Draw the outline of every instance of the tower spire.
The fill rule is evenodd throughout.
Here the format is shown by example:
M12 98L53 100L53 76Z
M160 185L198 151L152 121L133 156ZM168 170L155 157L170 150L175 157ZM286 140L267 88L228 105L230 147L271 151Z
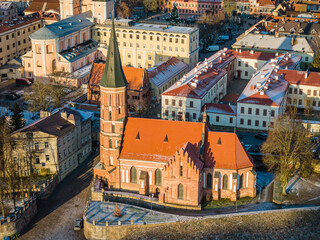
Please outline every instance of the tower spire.
M114 88L125 87L127 84L127 82L122 68L120 55L119 52L118 45L116 37L114 22L114 18L112 18L112 24L109 44L108 51L106 59L105 68L100 82L100 86L108 88Z

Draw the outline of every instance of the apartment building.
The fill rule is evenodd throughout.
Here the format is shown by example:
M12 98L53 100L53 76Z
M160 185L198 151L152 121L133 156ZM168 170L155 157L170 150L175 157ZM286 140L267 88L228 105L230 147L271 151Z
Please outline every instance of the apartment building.
M19 17L12 20L0 23L0 67L5 69L5 65L10 61L21 56L31 49L31 43L29 38L30 34L31 34L39 29L43 26L43 20L41 14L35 13L36 14L28 15L23 17ZM8 74L6 71L2 71L0 78L0 82L1 81L8 79Z
M12 2L0 2L0 23L3 22L15 19L18 15L18 9L17 5L16 5Z
M71 86L79 87L88 82L92 63L97 57L97 51L98 45L95 41L91 39L91 28L94 24L87 18L91 18L92 14L91 12L85 12L61 21L46 26L34 33L30 35L32 45L32 49L22 57L24 69L24 74L26 78L33 78L36 80L46 80L49 78L54 78L55 80Z
M185 75L178 81L161 95L161 104L162 118L164 119L184 121L199 121L202 106L206 103L216 103L227 94L227 71L213 67L212 63L207 62L207 64L203 63Z
M91 139L91 114L85 112L64 108L62 110L47 116L21 129L12 133L12 138L15 143L12 155L14 160L23 159L23 161L16 161L19 162L27 162L31 161L31 164L22 165L17 167L23 168L23 174L28 175L33 173L42 174L49 174L58 173L60 181L68 175L86 159L91 153L92 142Z
M134 23L134 21L127 19L114 19L115 27L120 53L122 65L135 67L150 68L159 63L168 60L174 55L180 60L189 65L190 69L198 63L199 47L199 28L187 27L150 24L142 23ZM104 24L97 24L92 28L93 40L98 42L100 44L99 53L99 58L105 60L111 29L112 20L106 20Z
M289 84L281 73L281 69L295 70L300 68L301 57L288 54L285 54L272 59L254 74L240 96L237 101L237 128L245 128L263 130L267 130L273 123L277 116L283 114L286 108L287 90L289 88Z
M235 0L236 8L237 13L243 15L249 15L250 13L250 1L248 0Z
M320 73L318 72L299 71L291 70L286 70L282 69L278 71L283 77L290 85L288 90L287 99L287 105L291 106L295 106L303 109L309 106L312 110L319 111L320 109Z
M250 14L255 15L270 15L271 13L276 7L278 3L278 1L276 0L250 0Z
M182 76L188 72L188 65L181 61L175 57L171 57L170 59L152 68L148 69L148 77L151 84L152 91L153 93L153 97L158 100L161 100L161 94L175 83L180 79L182 78Z
M222 10L222 0L204 0L200 1L196 0L178 0L173 2L172 4L175 4L179 12L179 14L198 15L199 16L203 15L207 12L217 12L221 10Z

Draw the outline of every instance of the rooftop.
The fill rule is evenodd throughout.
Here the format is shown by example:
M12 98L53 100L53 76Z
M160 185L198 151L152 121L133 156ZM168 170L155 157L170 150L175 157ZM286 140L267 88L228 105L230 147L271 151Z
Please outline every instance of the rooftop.
M72 47L62 51L59 53L63 58L69 62L73 62L87 55L96 51L98 47L98 43L95 41L91 39L87 41Z
M25 9L25 12L31 13L29 12L47 11L54 11L58 13L60 13L60 5L59 0L33 0L29 6Z
M40 13L35 13L21 17L19 17L15 19L1 23L0 24L0 34L23 26L31 23L37 21L41 20L42 16Z
M285 70L281 69L277 72L282 75L282 76L288 83L296 85L302 85L315 86L319 87L320 85L320 72L313 72L303 71L289 70Z
M202 134L202 123L196 122L186 122L155 119L135 118L128 118L124 132L124 136L120 158L123 159L129 159L151 161L155 161L167 163L172 157L174 153L182 148L186 149L189 142L192 146L192 151L199 156L200 150L200 145ZM247 154L235 133L215 132L208 131L208 139L205 143L204 158L205 162L205 166L210 167L215 166L216 168L239 169L253 166L251 159Z
M237 111L237 109L236 105L222 104L208 103L203 106L205 107L202 107L202 113L204 110L204 108L206 108L206 112L209 113L223 114L230 115L236 115Z
M87 11L89 12L82 13L55 23L46 26L42 28L30 35L30 39L42 40L55 39L63 37L80 30L85 28L93 26L93 23L89 19L93 16L92 15L91 11Z
M162 95L172 95L185 97L198 98L202 98L210 88L220 80L227 72L222 69L235 59L232 53L227 51L229 50L225 49L219 51L201 63L198 63L196 67L194 68L185 75L177 82L165 91Z
M289 36L281 36L277 37L273 35L254 34L250 33L245 36L236 42L231 46L234 48L242 48L259 49L275 50L284 51L305 52L312 53L314 52L308 40L304 38L297 38L293 39L293 37Z
M115 28L125 28L138 30L153 31L157 31L171 33L190 34L198 30L198 28L192 27L173 26L169 25L148 24L146 23L136 23L132 20L128 19L116 19L114 20L115 24ZM97 27L101 26L110 25L111 27L111 20L106 19L105 25L97 24Z
M279 72L284 65L288 69L294 69L301 62L301 57L293 55L287 54L286 55L282 55L270 60L259 70L252 77L240 96L237 101L239 103L246 103L264 105L275 106L279 107L284 99L287 89L289 85L288 83Z
M166 83L172 78L184 70L188 68L188 65L178 59L174 57L171 57L170 59L165 62L161 63L159 66L152 68L148 70L148 75L150 82L151 82L158 87L160 87L164 84Z

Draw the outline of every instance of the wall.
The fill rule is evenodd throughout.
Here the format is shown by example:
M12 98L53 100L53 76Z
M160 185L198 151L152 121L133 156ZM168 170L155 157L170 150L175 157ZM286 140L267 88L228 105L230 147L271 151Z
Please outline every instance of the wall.
M0 239L1 239L7 236L10 236L16 233L17 232L21 232L30 222L36 214L37 212L37 204L35 199L30 205L25 208L25 210L17 219L10 222L0 224Z

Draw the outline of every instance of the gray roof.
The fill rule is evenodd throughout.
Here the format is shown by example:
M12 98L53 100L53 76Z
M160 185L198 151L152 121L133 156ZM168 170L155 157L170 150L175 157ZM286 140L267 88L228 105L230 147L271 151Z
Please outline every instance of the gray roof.
M242 47L240 48L257 49L266 49L284 51L305 52L312 53L314 52L308 40L304 38L296 38L294 39L294 43L292 46L292 37L290 36L284 36L276 37L272 35L254 34L249 34L240 39L232 45L233 48L237 48Z
M74 16L55 23L48 25L44 27L32 34L30 36L31 39L41 40L54 39L62 37L78 31L89 26L92 26L93 24L88 18L92 18L92 13L93 12L90 11L80 14Z

